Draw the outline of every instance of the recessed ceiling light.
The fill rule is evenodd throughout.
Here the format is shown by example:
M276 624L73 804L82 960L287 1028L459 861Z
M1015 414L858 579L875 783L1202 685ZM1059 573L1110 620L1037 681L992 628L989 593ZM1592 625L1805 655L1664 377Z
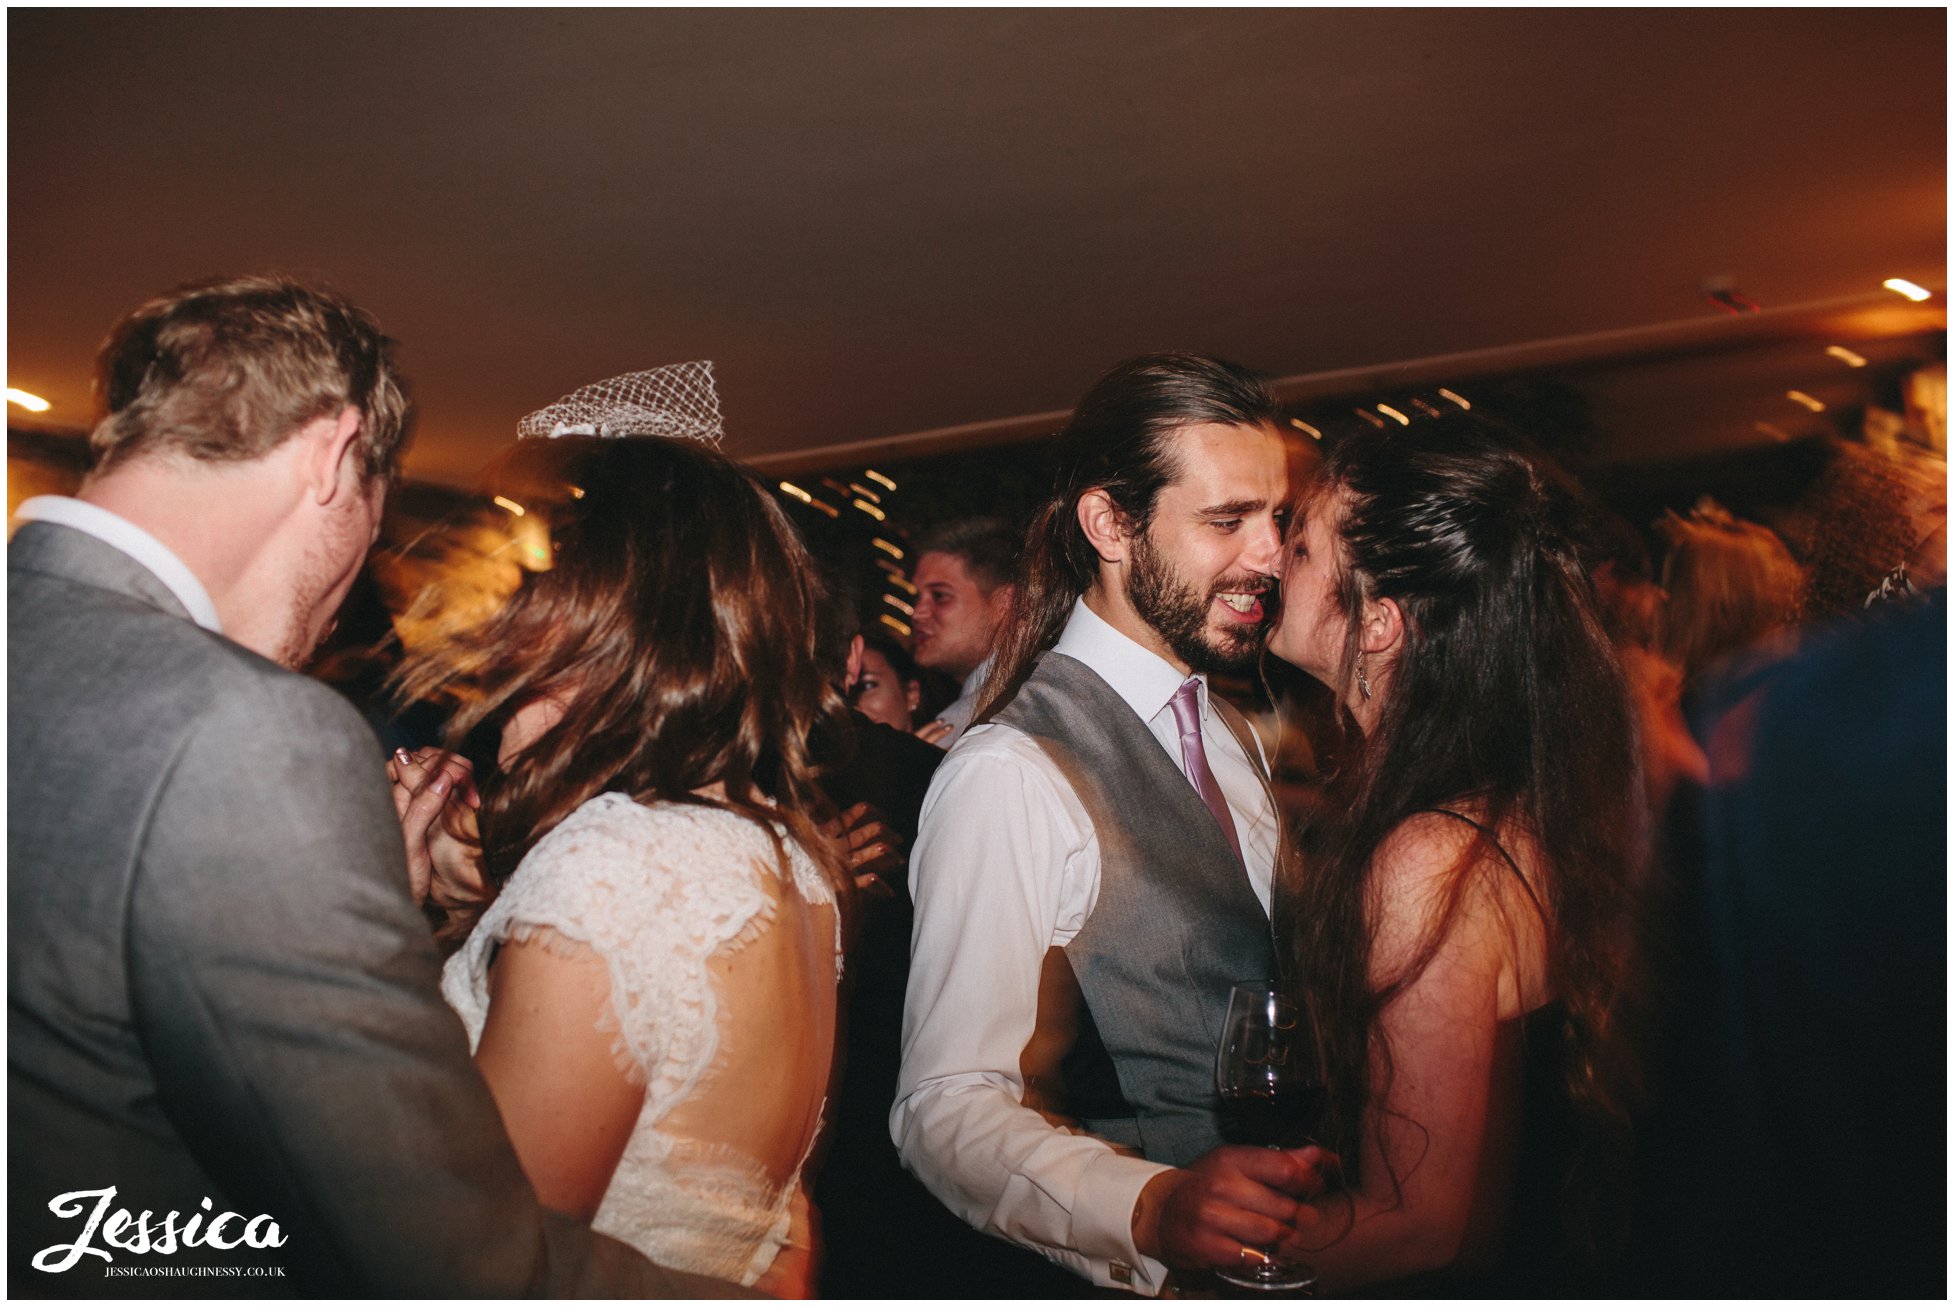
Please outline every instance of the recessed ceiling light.
M51 406L49 402L37 395L16 388L8 387L5 393L8 402L34 412L44 412L49 410Z
M1795 389L1787 392L1787 398L1815 413L1824 411L1826 407L1824 403L1809 395L1804 392Z
M1913 282L1899 278L1890 278L1883 283L1884 288L1891 290L1915 302L1921 302L1933 297L1931 292Z
M1851 350L1839 345L1834 345L1827 348L1825 353L1853 368L1860 368L1867 365L1867 360L1862 356Z

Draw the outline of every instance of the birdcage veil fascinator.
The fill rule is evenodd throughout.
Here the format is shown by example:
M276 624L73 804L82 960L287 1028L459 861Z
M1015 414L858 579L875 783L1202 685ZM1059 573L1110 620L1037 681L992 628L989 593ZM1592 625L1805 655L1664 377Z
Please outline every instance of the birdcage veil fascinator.
M697 440L716 447L723 437L723 422L711 361L692 361L631 373L587 385L544 408L526 416L518 423L518 439L544 439L563 436L629 437L650 436Z

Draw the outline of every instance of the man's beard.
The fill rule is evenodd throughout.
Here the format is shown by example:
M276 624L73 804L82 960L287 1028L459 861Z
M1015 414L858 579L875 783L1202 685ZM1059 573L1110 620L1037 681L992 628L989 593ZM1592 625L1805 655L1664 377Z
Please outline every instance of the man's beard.
M312 628L312 614L298 597L294 595L289 614L281 632L278 646L271 654L272 661L291 670L304 672L309 668L337 623L336 618L329 622L315 634Z
M1253 668L1262 652L1273 620L1274 590L1268 578L1251 574L1219 578L1204 595L1185 580L1153 545L1149 532L1141 531L1135 539L1126 593L1137 614L1163 639L1171 651L1193 671L1208 674L1238 674ZM1216 595L1225 592L1257 592L1263 595L1264 613L1259 622L1233 624L1219 632L1210 630L1209 614Z

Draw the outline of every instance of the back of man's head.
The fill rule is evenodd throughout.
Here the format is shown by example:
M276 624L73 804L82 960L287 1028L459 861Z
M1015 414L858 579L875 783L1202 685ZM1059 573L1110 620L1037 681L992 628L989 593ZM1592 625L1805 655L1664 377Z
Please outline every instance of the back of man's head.
M249 461L263 456L310 421L352 407L362 415L356 446L361 467L369 477L392 476L407 435L411 407L388 340L368 315L335 293L280 278L251 276L208 281L177 288L137 308L114 327L98 358L97 392L104 414L89 438L94 472L101 473L136 457L172 455L212 462Z
M1135 532L1147 529L1160 493L1180 475L1174 435L1187 427L1208 424L1245 427L1273 425L1280 408L1256 374L1225 360L1187 353L1155 353L1132 358L1108 371L1083 397L1061 434L1056 492L1035 517L1022 553L1021 581L1013 613L997 644L997 657L979 709L980 716L1028 671L1032 658L1055 643L1075 602L1097 579L1099 558L1078 522L1078 505L1088 490L1103 490Z

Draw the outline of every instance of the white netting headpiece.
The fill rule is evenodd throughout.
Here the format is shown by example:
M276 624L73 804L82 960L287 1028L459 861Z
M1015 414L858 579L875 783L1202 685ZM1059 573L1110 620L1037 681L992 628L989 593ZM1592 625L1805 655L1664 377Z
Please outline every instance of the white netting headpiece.
M608 437L647 436L693 439L716 445L723 436L723 421L710 361L691 361L628 374L585 386L547 407L525 417L518 423L518 439L579 435Z

